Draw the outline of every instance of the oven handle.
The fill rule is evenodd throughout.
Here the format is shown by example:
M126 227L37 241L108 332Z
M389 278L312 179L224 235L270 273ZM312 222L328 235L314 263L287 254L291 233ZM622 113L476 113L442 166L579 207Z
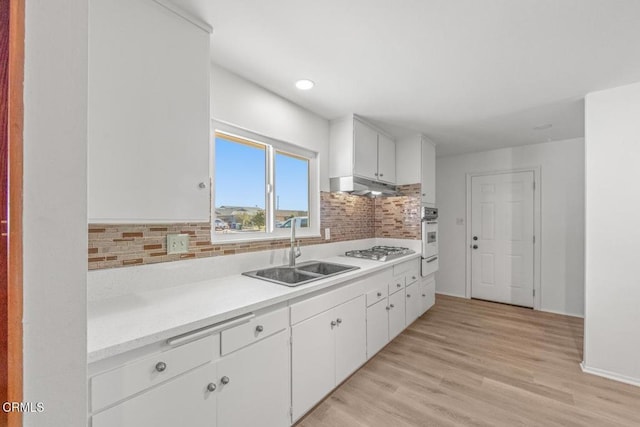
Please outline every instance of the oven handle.
M434 256L436 257L433 257L429 259L426 260L427 263L430 263L436 261L438 258L438 256Z

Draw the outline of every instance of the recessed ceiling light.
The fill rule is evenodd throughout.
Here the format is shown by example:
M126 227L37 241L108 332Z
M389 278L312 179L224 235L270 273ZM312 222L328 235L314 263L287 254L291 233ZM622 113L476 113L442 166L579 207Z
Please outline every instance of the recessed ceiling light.
M543 124L533 127L533 130L539 131L541 130L545 130L551 128L553 125L549 123L545 124Z
M298 80L295 84L298 89L303 90L308 90L314 87L315 83L313 81L306 79L300 79L302 80Z

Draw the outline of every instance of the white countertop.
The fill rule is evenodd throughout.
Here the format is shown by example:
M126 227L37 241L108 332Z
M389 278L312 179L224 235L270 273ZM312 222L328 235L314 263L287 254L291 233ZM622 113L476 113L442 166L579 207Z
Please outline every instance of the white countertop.
M358 266L359 269L297 287L289 287L237 274L219 278L154 290L149 290L91 302L88 306L88 363L94 362L170 338L174 336L223 321L282 302L333 286L337 284L385 269L404 261L419 258L421 254L415 253L391 261L383 262L338 256L322 259L322 261Z

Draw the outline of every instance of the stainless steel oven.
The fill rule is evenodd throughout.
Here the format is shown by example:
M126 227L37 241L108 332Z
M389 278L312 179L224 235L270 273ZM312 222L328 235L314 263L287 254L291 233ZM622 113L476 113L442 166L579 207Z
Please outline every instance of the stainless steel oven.
M422 207L422 263L421 274L423 277L431 274L438 270L438 209L430 207Z

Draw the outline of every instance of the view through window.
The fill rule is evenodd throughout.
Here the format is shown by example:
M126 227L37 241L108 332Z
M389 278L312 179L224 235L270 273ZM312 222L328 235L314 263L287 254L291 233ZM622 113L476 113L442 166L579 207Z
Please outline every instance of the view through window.
M279 150L275 150L272 146L216 132L215 146L214 203L215 211L213 227L215 235L241 234L247 237L278 233L280 229L290 228L294 220L297 229L310 227L309 214L309 159Z

